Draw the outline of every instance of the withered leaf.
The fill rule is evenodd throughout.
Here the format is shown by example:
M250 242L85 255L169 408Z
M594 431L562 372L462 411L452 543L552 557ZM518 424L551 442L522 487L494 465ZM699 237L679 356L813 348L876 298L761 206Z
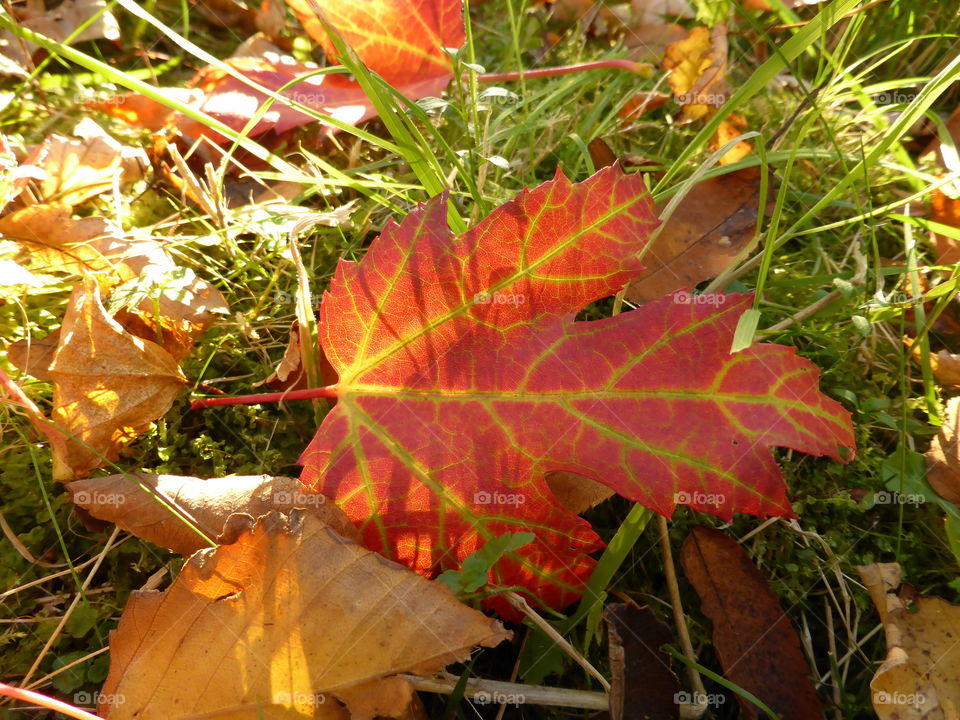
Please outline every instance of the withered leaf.
M873 708L880 720L938 720L958 717L960 704L960 606L953 605L940 598L914 596L910 605L894 592L900 583L900 567L895 563L881 563L857 568L880 614L884 626L888 654L871 682Z
M90 119L84 119L73 132L82 139L71 139L55 134L47 136L25 160L24 164L42 169L45 177L37 183L40 203L56 202L70 206L77 205L85 200L112 189L115 184L128 183L140 178L149 161L143 149L125 146L115 140Z
M658 620L650 608L627 604L613 604L604 609L603 617L607 624L612 678L610 695L612 720L676 720L679 716L679 705L676 696L680 688L678 681L670 666L670 656L659 648L675 641L668 627Z
M662 65L663 69L670 72L669 81L675 97L682 107L679 123L691 122L705 117L725 103L729 89L726 79L728 46L726 25L720 22L714 28L694 27L687 38L667 46Z
M766 704L784 720L810 720L824 717L797 635L765 578L737 542L720 531L697 525L682 546L681 561L687 577L700 597L703 613L713 621L713 644L726 678L746 689ZM760 718L763 714L753 703L737 695L743 715L750 720Z
M182 476L137 473L128 475L113 475L70 482L67 487L74 503L88 511L95 518L115 523L119 528L185 556L208 546L201 537L159 502L157 498L177 509L211 539L219 537L230 514L237 513L259 517L273 510L287 512L296 507L303 508L343 536L359 542L360 535L341 510L323 496L308 489L297 480L289 477L253 476L233 476L205 479Z
M429 673L466 658L475 645L493 646L510 636L499 623L460 603L444 585L427 580L339 536L314 517L296 509L289 517L273 512L254 523L250 517L234 515L235 540L231 544L196 552L167 591L133 593L110 640L111 668L103 689L100 713L110 720L161 720L214 715L239 720L309 717L345 719L344 704L355 720L377 716L400 717L405 712L414 691L397 673ZM124 698L122 703L109 704L110 698Z
M54 476L58 479L82 476L105 463L100 454L111 460L117 459L119 449L167 412L186 381L173 357L159 345L130 334L108 315L102 304L96 283L88 279L74 289L61 330L61 341L49 370L54 383L54 407L52 417L55 424L70 436L64 453L55 453Z
M643 257L644 271L628 288L626 298L638 305L680 290L688 290L705 279L719 275L754 238L758 213L760 180L760 168L751 167L706 180L696 185L677 207Z

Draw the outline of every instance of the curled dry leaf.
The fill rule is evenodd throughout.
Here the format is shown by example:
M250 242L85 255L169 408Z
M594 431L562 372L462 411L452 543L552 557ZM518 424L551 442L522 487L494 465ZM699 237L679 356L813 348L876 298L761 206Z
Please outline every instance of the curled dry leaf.
M344 537L360 542L359 532L339 509L322 495L311 491L295 479L287 477L255 476L233 476L205 479L193 477L136 473L78 480L68 484L71 499L97 519L115 523L119 528L187 557L208 545L200 536L162 504L161 500L178 510L210 539L220 537L229 515L237 513L258 517L274 510L287 513L294 508L302 508Z
M900 584L900 567L894 562L857 567L858 572L869 592L884 625L888 654L871 682L873 708L880 720L945 720L960 717L960 619L960 606L953 605L940 598L919 596L904 587L899 596L894 592Z
M39 203L57 203L73 206L123 183L130 183L140 178L149 163L144 149L125 146L115 140L90 119L84 119L73 132L82 139L71 139L55 134L47 136L24 161L24 165L40 169L45 176L36 183Z
M68 436L65 452L55 454L54 477L61 480L83 475L105 463L101 456L114 461L120 449L167 412L186 381L173 357L159 345L130 334L108 315L102 304L98 287L91 279L75 288L61 328L61 340L49 370L54 383L53 422Z
M953 197L938 189L931 192L931 205L930 220L960 230L960 197ZM935 263L939 265L951 265L960 262L960 241L941 233L933 233L935 248Z
M626 298L635 304L642 304L680 290L689 290L702 281L720 274L754 238L758 214L761 169L754 167L743 169L701 182L695 186L676 208L643 256L645 269L627 289Z
M942 423L939 433L933 440L929 450L925 455L928 481L935 491L942 497L956 504L960 504L960 433L960 396L948 399L942 419Z
M178 267L158 242L149 237L132 237L105 218L95 217L72 219L69 207L63 204L43 204L27 207L0 218L0 234L18 240L28 251L31 267L41 272L62 272L82 277L93 276L103 291L126 283L129 290L130 310L119 312L116 319L132 334L159 343L178 361L187 355L197 337L221 314L227 311L225 300L218 290L188 269ZM30 373L38 378L45 368L31 363Z
M782 609L778 598L748 555L737 542L720 531L696 525L682 547L681 561L687 577L700 597L702 611L713 622L713 644L726 678L747 690L766 704L784 720L807 720L822 719L823 713L798 636ZM750 720L766 716L751 702L737 694L743 715Z
M193 554L167 592L134 592L110 641L111 663L99 710L109 720L174 720L187 717L214 716L245 720L309 717L325 719L403 717L414 691L397 673L433 673L450 663L465 660L474 646L494 646L510 636L497 622L460 603L444 585L427 580L337 535L315 517L296 510L288 517L272 511L254 524L251 517L235 515L226 545ZM109 704L111 698L124 698L122 703Z

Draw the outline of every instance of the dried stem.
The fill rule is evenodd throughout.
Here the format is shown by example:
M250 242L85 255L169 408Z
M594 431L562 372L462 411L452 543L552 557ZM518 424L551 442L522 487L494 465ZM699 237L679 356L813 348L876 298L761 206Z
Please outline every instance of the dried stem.
M696 658L690 638L683 609L670 545L668 520L664 516L657 515L660 532L660 541L666 580L672 606L677 633L683 653L692 663L696 663ZM694 696L699 700L705 699L706 691L701 678L694 665L686 665L691 687L694 691ZM700 718L707 708L705 702L692 703L692 713L683 717Z
M566 653L600 683L606 692L610 692L610 683L599 671L543 618L531 608L524 598L513 592L508 592L503 597L515 608L519 610L547 635Z

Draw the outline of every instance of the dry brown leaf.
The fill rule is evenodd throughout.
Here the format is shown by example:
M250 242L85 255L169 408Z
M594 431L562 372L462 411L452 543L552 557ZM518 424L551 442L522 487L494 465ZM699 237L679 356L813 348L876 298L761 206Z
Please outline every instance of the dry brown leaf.
M8 361L19 370L40 380L47 381L52 380L49 370L55 352L60 340L60 330L56 329L41 339L25 339L8 344L6 348Z
M823 718L823 712L799 638L766 579L740 545L721 531L696 525L682 546L681 561L688 579L700 597L703 612L713 623L713 644L726 678L747 690L769 706L782 720L811 720ZM739 694L737 698L744 717L754 720L764 716L757 706Z
M73 132L80 140L71 139L55 134L46 137L25 160L24 165L42 169L44 176L38 183L38 203L61 203L68 206L73 206L123 183L130 183L140 178L149 162L144 149L125 146L115 140L90 119L84 119Z
M685 123L708 117L717 108L725 103L729 89L726 78L728 44L726 24L720 23L713 28L695 27L686 39L673 43L667 47L662 66L664 70L670 72L669 79L675 98L683 106L678 122Z
M467 657L474 646L493 646L510 636L499 623L460 603L444 585L430 581L339 536L315 518L296 509L289 517L272 512L255 523L248 516L234 515L226 545L194 554L167 591L133 593L110 640L111 666L101 697L100 714L111 720L172 720L203 715L245 720L307 717L364 720L374 716L401 717L413 695L412 688L397 673L429 673Z
M561 504L572 513L579 514L611 497L615 493L609 487L584 476L566 472L554 472L546 475L546 481L552 493Z
M621 118L628 119L635 119L648 112L651 112L663 106L670 97L668 94L657 91L642 91L635 94L621 109L618 114Z
M946 387L960 388L960 355L949 352L941 349L937 354L930 354L930 367L938 383ZM913 348L913 357L919 361L922 357L919 345ZM906 345L913 346L912 338Z
M69 206L60 203L29 206L0 218L0 234L20 241L29 249L33 268L41 272L66 272L78 276L95 275L102 286L106 287L138 278L140 267L149 262L162 261L165 255L159 245L152 241L137 243L126 238L123 230L104 218L98 217L72 219Z
M679 204L643 257L646 269L627 289L626 298L637 305L663 297L676 291L689 289L705 279L719 275L754 238L759 204L760 170L754 166L698 183Z
M936 597L922 597L909 592L912 602L906 600L907 594L902 592L900 597L893 592L900 580L900 569L895 563L857 567L858 571L879 611L884 627L887 645L887 656L875 674L871 684L873 708L880 720L953 720L960 716L960 642L960 608Z
M344 537L360 543L360 533L335 504L289 477L243 476L203 479L193 477L136 473L79 480L67 484L73 502L86 510L95 518L109 522L150 542L187 557L208 545L203 539L161 503L158 498L180 511L211 539L219 537L229 516L240 512L257 518L273 510L287 512L296 507L305 509Z
M132 237L106 219L99 217L72 219L69 207L63 204L44 204L27 207L0 218L0 233L20 241L29 251L32 268L44 272L64 272L82 277L93 276L104 291L126 282L130 291L130 310L118 313L117 320L133 334L161 345L177 360L186 356L197 338L219 315L227 311L226 301L218 290L195 275L192 270L177 267L161 245L150 237Z
M105 463L100 454L111 460L117 459L119 449L168 411L186 381L175 360L159 345L131 335L108 315L100 300L99 289L94 281L87 280L75 288L61 328L61 341L49 370L54 383L54 404L52 419L57 426L71 437L64 453L55 453L54 477L59 480L82 476Z
M960 504L960 438L957 433L960 428L960 397L952 397L947 402L942 420L942 425L937 436L933 440L929 450L925 455L928 481L935 491L944 498L956 504Z
M31 179L43 179L46 175L45 171L31 165L19 163L16 153L6 137L0 132L0 210L4 209L11 201L20 195ZM4 73L0 69L0 74Z

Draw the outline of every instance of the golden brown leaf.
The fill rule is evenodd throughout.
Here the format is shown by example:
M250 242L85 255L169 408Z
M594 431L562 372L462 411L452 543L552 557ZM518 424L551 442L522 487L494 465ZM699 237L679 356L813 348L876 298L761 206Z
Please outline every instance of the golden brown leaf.
M645 271L627 288L626 299L640 305L679 290L689 289L707 278L716 276L728 267L730 263L754 238L759 202L760 170L756 167L743 169L698 183L679 204L643 256Z
M858 567L858 571L879 611L886 635L887 655L871 682L873 708L880 720L948 720L960 716L960 636L960 606L953 605L940 598L916 596L909 603L904 592L899 596L893 592L900 583L900 569L898 565L891 563Z
M43 170L45 178L38 182L38 199L40 203L61 203L68 206L73 206L123 183L132 182L140 178L149 161L143 149L124 146L112 138L91 120L86 119L79 124L74 132L83 139L76 140L54 134L46 137L23 163Z
M70 482L68 488L73 502L98 519L114 523L121 528L155 544L186 556L207 546L206 542L192 529L161 504L161 500L191 519L208 538L215 539L221 535L229 515L240 512L257 518L273 510L287 512L296 507L305 509L345 538L360 542L360 533L338 507L323 496L308 489L297 480L289 477L253 476L233 476L205 479L182 476L137 473L128 475L113 475Z
M55 453L55 478L60 479L83 475L104 464L101 454L111 461L117 458L119 449L167 412L186 381L175 360L159 345L136 337L126 331L105 312L95 281L85 280L83 284L75 288L61 330L61 341L49 370L54 383L54 406L52 417L55 424L71 437L64 453Z
M403 716L413 690L397 673L429 673L467 657L475 645L493 646L510 636L499 623L460 603L444 585L429 581L341 537L318 520L297 510L288 517L272 512L253 524L252 518L236 514L231 520L231 544L195 553L167 591L133 593L110 642L111 664L99 710L110 720L170 720L207 715L243 720L307 717L335 719Z
M709 146L712 151L718 150L733 139L743 134L747 128L747 120L736 113L731 113L721 123L716 132L710 141ZM752 152L752 143L746 140L741 140L724 154L719 161L720 165L734 164Z
M49 368L60 339L60 331L58 328L41 339L26 339L7 344L7 359L19 370L40 380L48 381L52 379L49 373Z

